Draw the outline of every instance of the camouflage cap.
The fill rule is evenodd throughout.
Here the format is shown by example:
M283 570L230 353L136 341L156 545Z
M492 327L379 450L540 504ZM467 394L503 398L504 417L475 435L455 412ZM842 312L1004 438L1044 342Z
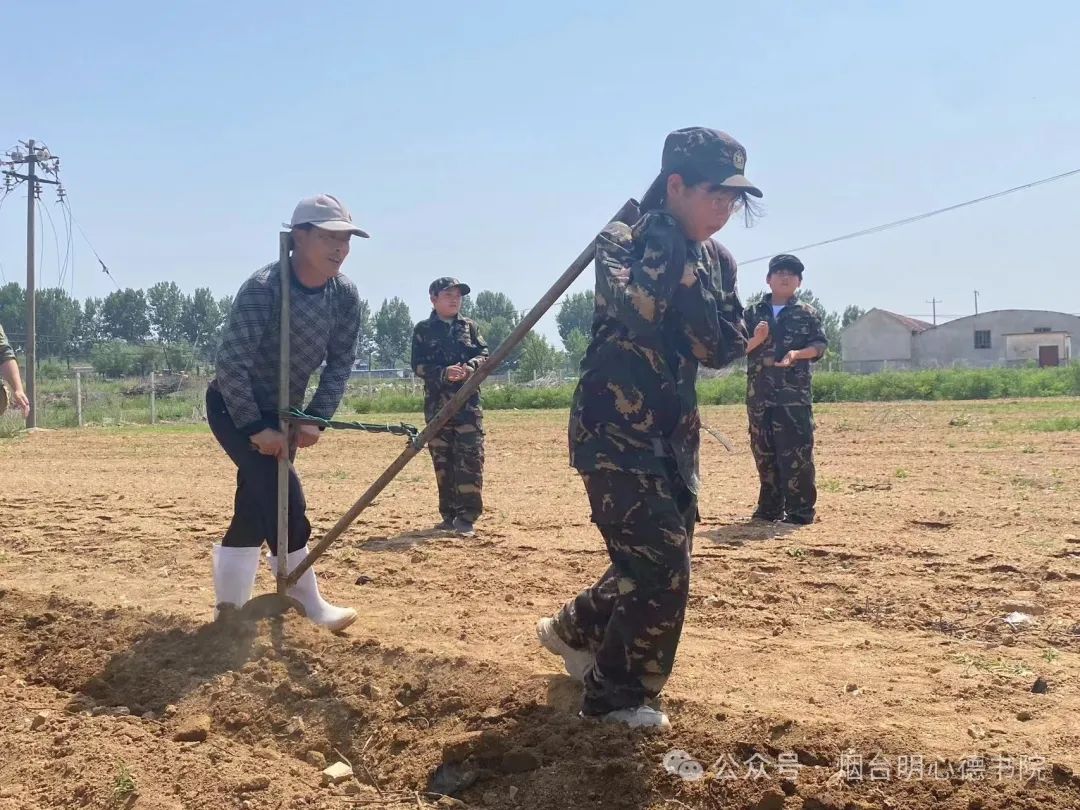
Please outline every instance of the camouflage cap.
M668 173L691 169L703 175L711 182L722 186L741 190L759 198L763 196L761 190L749 182L743 174L746 161L746 152L743 146L728 134L718 130L699 127L689 127L674 131L667 136L663 150L661 172Z
M790 270L801 278L804 271L804 266L800 259L791 254L780 254L775 256L770 260L768 268L769 273L782 269Z
M470 294L471 288L466 284L453 277L441 277L432 282L429 288L429 295L436 296L442 291L456 287L458 288L463 296Z

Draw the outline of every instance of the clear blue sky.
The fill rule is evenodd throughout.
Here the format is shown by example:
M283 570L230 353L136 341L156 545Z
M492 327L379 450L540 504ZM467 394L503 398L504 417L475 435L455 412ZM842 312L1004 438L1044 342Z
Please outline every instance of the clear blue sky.
M627 196L639 196L657 171L663 137L672 128L699 124L728 130L748 147L747 175L764 189L767 214L752 230L734 222L717 236L742 260L779 251L1080 167L1080 7L1072 3L936 2L684 3L452 3L134 2L5 3L0 64L0 149L34 136L59 154L74 213L122 286L147 286L163 278L226 295L276 253L276 232L300 197L326 190L343 198L374 238L356 241L345 269L376 309L384 297L402 296L419 319L427 313L426 286L436 276L453 273L480 289L502 289L521 310L531 306ZM946 317L972 313L974 288L981 291L980 310L1021 306L1080 312L1080 273L1076 272L1080 176L894 231L805 252L806 282L830 309L853 303L927 317L933 296ZM24 281L24 201L12 194L0 213L0 262L7 279ZM74 295L101 296L114 289L78 236ZM47 220L42 286L55 285L58 265ZM764 267L757 263L739 274L744 296L762 286Z

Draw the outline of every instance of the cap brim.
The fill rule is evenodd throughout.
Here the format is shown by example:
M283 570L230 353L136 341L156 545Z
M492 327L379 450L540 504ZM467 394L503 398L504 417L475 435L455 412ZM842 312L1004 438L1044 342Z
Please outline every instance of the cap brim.
M340 220L332 220L330 221L310 223L315 227L324 230L336 232L348 232L364 238L370 238L369 234L351 222Z
M718 184L725 188L730 188L742 190L751 195L759 198L763 197L762 191L751 183L745 176L738 174L719 180Z
M460 290L460 291L463 296L468 295L472 292L470 286L464 283L460 283L446 288L447 289L452 289L456 288Z
M793 272L801 278L805 270L804 266L800 263L790 262L779 262L774 265L770 263L768 270L768 274L782 270L787 270Z
M351 222L340 220L334 220L330 221L305 223L320 229L335 232L347 232L363 238L370 238L369 234ZM291 230L297 225L284 224L284 227Z

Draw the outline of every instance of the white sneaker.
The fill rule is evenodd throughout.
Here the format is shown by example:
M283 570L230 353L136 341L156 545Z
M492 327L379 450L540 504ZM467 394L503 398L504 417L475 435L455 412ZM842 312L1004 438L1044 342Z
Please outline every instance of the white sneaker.
M344 629L357 620L359 614L352 608L334 606L321 596L313 568L308 568L295 584L288 590L288 595L299 602L304 609L306 616L313 622L336 632ZM293 571L308 555L307 547L288 553L289 572ZM269 555L269 560L272 573L277 576L278 561L276 555Z
M595 658L590 652L573 648L560 638L556 632L554 619L549 618L541 618L536 625L537 637L542 646L550 652L563 658L565 669L570 677L579 682L584 682L585 674L595 665Z
M602 716L603 722L624 724L632 728L652 728L669 729L671 724L668 716L664 713L646 705L637 707L622 709L610 712Z
M212 548L212 567L215 590L215 604L214 619L218 618L221 606L230 606L236 609L241 608L251 597L258 568L260 549L256 547L225 547L216 543Z

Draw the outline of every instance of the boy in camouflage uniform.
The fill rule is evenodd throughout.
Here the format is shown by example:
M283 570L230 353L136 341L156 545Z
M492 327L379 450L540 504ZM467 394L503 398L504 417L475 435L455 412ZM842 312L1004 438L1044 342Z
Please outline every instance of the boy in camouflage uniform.
M801 524L814 523L816 498L811 389L811 363L823 357L827 344L821 319L812 307L795 299L796 292L801 284L804 266L796 256L781 254L770 260L766 282L772 291L745 314L747 332L753 335L748 343L747 400L751 446L760 478L760 491L754 519Z
M721 368L744 354L746 345L733 257L710 238L758 190L742 175L746 156L744 148L726 133L695 127L670 133L663 148L661 172L641 202L642 216L632 224L613 222L597 237L595 307L592 336L572 405L569 427L570 462L582 475L593 518L604 538L612 564L599 580L566 604L554 618L541 619L536 628L540 643L563 659L569 674L585 684L582 714L640 727L668 727L667 716L645 704L659 694L673 668L689 591L690 553L697 513L699 426L695 387L699 364Z
M2 326L0 324L0 386L6 383L11 393L11 404L25 415L29 416L29 403L24 390L15 353L7 338ZM0 414L2 414L8 405L6 391L0 391Z
M415 374L425 381L425 419L429 423L459 389L463 383L489 356L488 348L474 321L460 315L463 296L470 294L470 287L454 278L445 277L435 280L428 289L433 309L429 318L416 324L413 335L411 365ZM438 485L441 522L437 528L469 537L474 535L474 524L481 514L484 454L483 414L478 390L468 401L428 443Z

